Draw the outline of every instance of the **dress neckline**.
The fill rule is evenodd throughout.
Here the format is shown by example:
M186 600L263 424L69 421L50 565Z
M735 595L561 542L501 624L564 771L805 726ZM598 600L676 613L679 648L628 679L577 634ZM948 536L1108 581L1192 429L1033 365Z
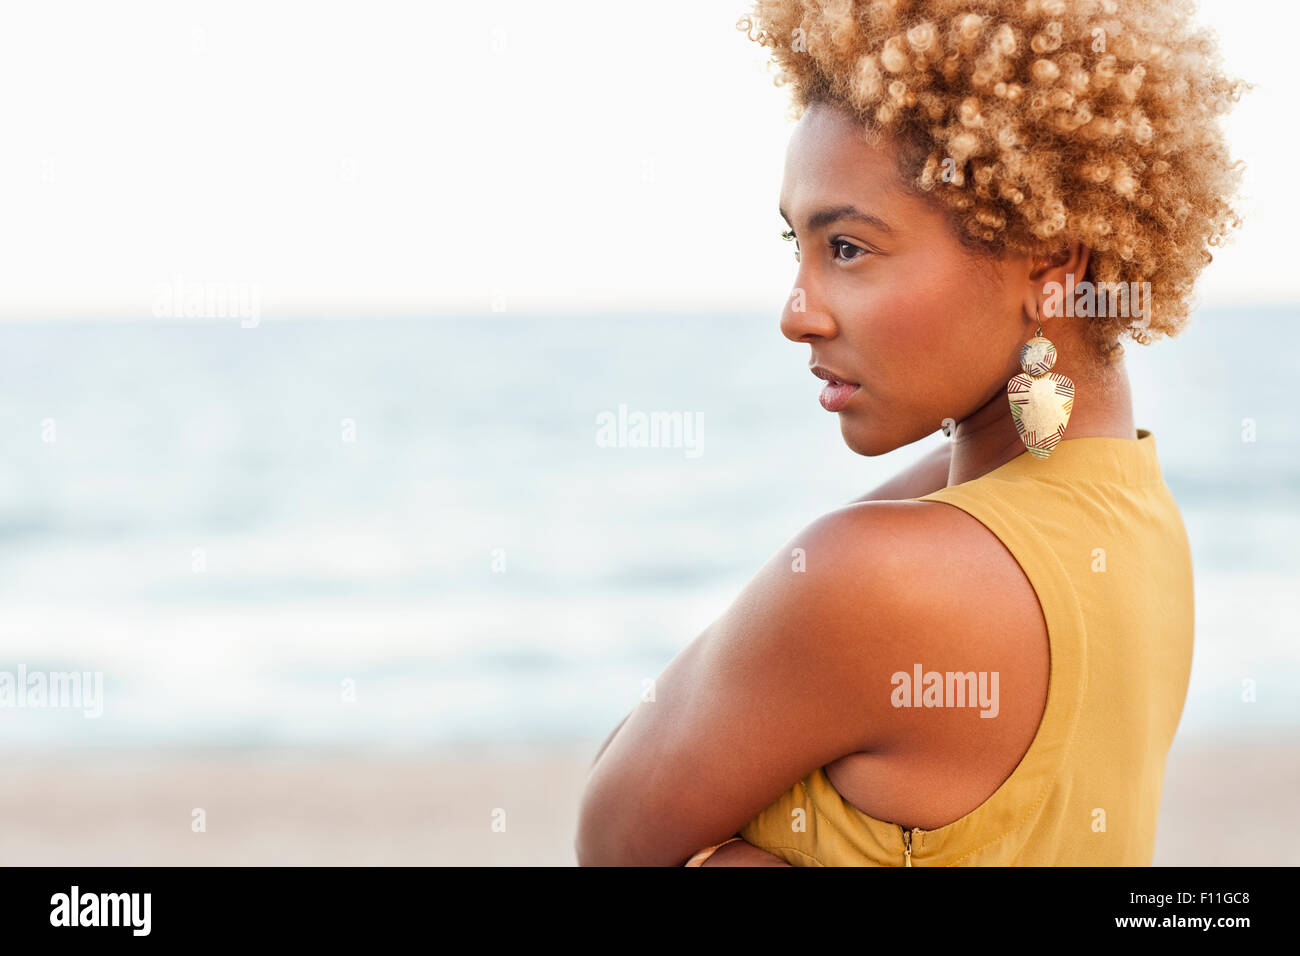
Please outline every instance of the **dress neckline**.
M1131 485L1162 481L1163 477L1156 451L1155 438L1150 430L1138 428L1134 439L1100 436L1066 439L1059 443L1047 459L1038 459L1026 450L1014 459L982 475L952 487L961 487L978 481L993 480L1019 481L1052 478L1076 481L1100 481Z

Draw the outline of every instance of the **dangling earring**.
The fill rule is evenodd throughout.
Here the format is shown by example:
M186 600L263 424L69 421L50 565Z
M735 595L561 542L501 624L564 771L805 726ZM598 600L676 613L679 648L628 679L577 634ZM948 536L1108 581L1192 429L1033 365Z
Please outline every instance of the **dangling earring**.
M1063 438L1072 410L1074 387L1072 380L1060 374L1050 372L1058 354L1053 343L1042 336L1040 323L1034 336L1021 346L1019 358L1023 371L1008 382L1007 391L1016 430L1031 455L1038 459L1046 459Z

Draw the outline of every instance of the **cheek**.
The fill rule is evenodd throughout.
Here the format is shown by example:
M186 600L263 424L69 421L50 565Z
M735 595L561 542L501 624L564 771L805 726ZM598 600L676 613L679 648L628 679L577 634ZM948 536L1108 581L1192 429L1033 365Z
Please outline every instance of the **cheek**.
M1008 363L999 346L1008 336L1008 317L1015 313L995 284L974 276L968 263L956 262L919 268L915 273L900 274L887 284L877 285L861 314L859 337L866 362L865 371L873 396L913 408L929 417L942 410L945 414L985 391Z
M949 375L975 358L973 351L986 342L990 324L985 311L991 306L964 278L934 271L927 271L914 277L901 277L875 296L872 305L872 334L877 371L888 378L927 379Z

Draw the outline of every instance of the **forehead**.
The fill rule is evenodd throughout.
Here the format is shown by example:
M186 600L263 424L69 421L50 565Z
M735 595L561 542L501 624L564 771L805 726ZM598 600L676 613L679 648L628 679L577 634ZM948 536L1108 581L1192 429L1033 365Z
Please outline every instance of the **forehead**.
M805 215L812 207L835 203L870 204L898 203L907 199L899 177L897 154L892 143L886 139L871 140L862 124L844 109L824 104L814 104L808 108L794 128L787 148L780 204L792 217Z

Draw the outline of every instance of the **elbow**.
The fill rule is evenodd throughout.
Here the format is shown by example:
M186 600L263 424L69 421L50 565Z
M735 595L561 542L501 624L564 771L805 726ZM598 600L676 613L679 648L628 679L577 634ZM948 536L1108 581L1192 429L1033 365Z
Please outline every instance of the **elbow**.
M574 842L574 850L578 867L588 867L604 865L595 849L591 845L589 840L584 835L581 827Z
M574 843L574 850L578 867L642 867L681 866L688 857L684 856L674 860L665 857L665 847L638 830L621 830L612 822L597 815L583 812L580 816Z
M573 845L578 867L678 866L686 857L676 861L665 859L665 836L668 831L663 823L673 815L645 794L654 788L625 767L611 766L607 758L597 762L589 774L579 802L577 825Z
M578 866L618 866L622 863L613 852L610 827L599 811L600 801L598 793L589 782L580 804L574 850Z
M574 847L578 866L604 867L654 865L647 857L640 831L645 828L630 827L629 808L615 788L601 785L599 780L593 776L588 782L580 802ZM634 818L640 811L631 811Z
M576 861L579 867L600 865L593 842L586 807L585 794L580 808L576 832L573 845Z

